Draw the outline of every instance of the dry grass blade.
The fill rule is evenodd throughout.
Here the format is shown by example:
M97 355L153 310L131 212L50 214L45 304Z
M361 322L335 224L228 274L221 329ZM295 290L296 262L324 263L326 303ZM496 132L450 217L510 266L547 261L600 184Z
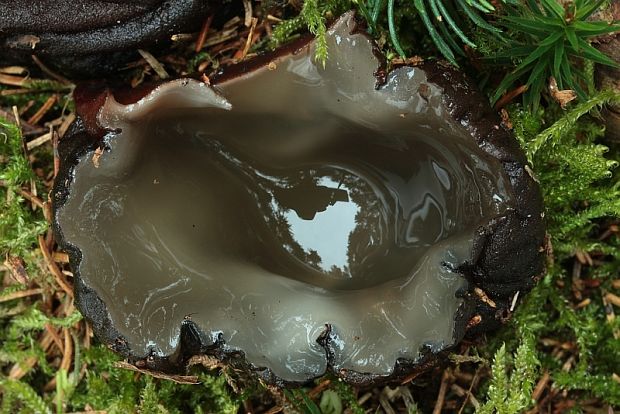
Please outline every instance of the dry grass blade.
M137 49L140 54L146 61L149 65L157 74L161 79L167 79L170 77L169 75L161 63L149 52L142 49Z
M4 67L0 68L0 73L4 74L15 75L23 75L27 73L29 73L28 72L27 68L20 66L6 66L8 67Z
M11 75L0 73L0 84L2 84L14 86L22 86L26 80L27 78L24 77Z

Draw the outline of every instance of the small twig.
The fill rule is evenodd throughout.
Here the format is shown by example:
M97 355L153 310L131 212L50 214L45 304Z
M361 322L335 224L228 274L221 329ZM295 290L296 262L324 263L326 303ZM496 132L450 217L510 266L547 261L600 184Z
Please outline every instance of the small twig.
M364 404L372 397L372 393L371 392L367 392L359 398L357 402L358 404L358 405L362 406Z
M250 414L254 414L255 412L251 399L244 399L243 402L243 409L245 413Z
M254 33L258 19L253 17L252 16L251 24L247 39L241 56L241 60L243 60L247 55L250 48L252 44Z
M58 74L50 69L35 55L31 55L32 59L43 72L52 78L63 84L68 85L72 85L72 82L66 78Z
M229 31L224 31L216 35L211 37L208 41L205 42L205 46L208 47L220 44L232 39L236 39L238 36L237 29L232 29Z
M19 380L28 373L28 371L38 364L39 360L38 356L35 356L24 359L26 360L14 364L9 372L8 379ZM40 346L43 351L47 352L52 343L52 337L48 332L44 332L41 337L39 341Z
M34 135L39 133L45 130L45 129L37 127L38 126L31 125L21 119L22 129L24 130L22 131L24 135ZM0 117L4 118L10 122L15 123L15 120L13 111L9 112L0 109ZM21 112L24 107L22 107L18 113L21 117Z
M266 17L267 20L276 23L281 23L283 21L282 19L277 17L270 14L269 13Z
M444 403L446 394L448 387L448 383L451 376L448 368L443 373L440 387L437 398L436 403L433 410L433 414L440 414Z
M198 384L200 383L197 376L173 375L169 375L158 372L148 370L139 368L133 365L123 361L118 361L113 365L117 368L124 369L144 374L147 374L157 378L169 380L181 384Z
M51 202L48 201L43 203L43 209L42 207L44 217L47 222L51 224L52 220L52 211Z
M54 261L58 263L69 263L69 257L67 253L61 252L54 252L52 256Z
M63 357L59 368L64 369L68 372L71 366L72 361L73 357L73 339L70 334L69 329L63 327L64 339L64 344ZM74 369L78 369L78 367L74 367Z
M470 402L474 407L478 411L480 404L474 396L472 392L473 388L477 385L479 378L480 372L483 368L483 365L477 368L468 388L466 397L462 404L458 414L462 413L467 403Z
M28 72L27 68L20 66L6 66L8 67L4 67L0 68L0 73L8 74L13 75L23 75L28 73Z
M379 401L381 406L382 407L385 414L396 414L388 399L388 398L385 392L380 393Z
M43 236L39 235L38 238L39 245L41 252L42 252L48 268L54 277L59 286L73 299L73 291L71 287L58 267L54 261L49 250L48 249Z
M511 91L507 92L503 97L499 99L495 105L495 109L498 110L502 108L515 98L520 95L527 91L528 87L527 85L523 85L521 86L516 88Z
M58 154L58 149L59 135L60 134L56 133L52 136L53 158L53 178L55 179L58 173L60 166L60 160Z
M399 394L405 405L407 412L414 412L417 407L417 406L409 388L406 386L398 386Z
M481 301L493 308L496 308L496 303L491 299L488 296L481 288L475 286L474 291Z
M138 49L138 51L141 55L161 79L165 79L169 78L169 75L165 69L159 61L149 52L142 49Z
M0 96L7 96L25 94L45 94L49 93L56 92L56 90L50 89L5 89L0 91Z
M61 339L57 332L51 324L47 323L43 326L46 331L51 337L54 344L55 344L61 354L64 350L64 347Z
M195 35L196 34L188 33L176 33L178 34L173 34L170 39L171 41L175 42L179 42L190 41L194 39Z
M26 199L30 202L43 209L44 205L44 202L38 197L29 192L18 187L14 189L17 193ZM0 187L3 187L8 188L9 184L5 181L4 180L0 180Z
M27 285L30 279L28 274L25 268L25 263L21 257L10 255L7 251L3 264L9 272L10 277L15 281L20 284Z
M0 84L2 84L14 86L22 86L24 82L27 78L26 77L16 76L4 74L0 74Z
M195 51L197 53L201 51L204 46L206 40L208 35L208 32L210 28L214 15L210 15L205 21L202 27L198 38L196 42Z
M34 288L36 289L32 289L14 292L10 294L0 296L0 303L9 301L30 296L38 295L42 293L44 289L38 288Z
M92 328L89 323L84 322L84 326L83 347L85 349L89 349L91 345L91 339L93 335L93 333Z
M509 309L512 313L515 309L520 292L521 291L517 291L514 295L511 301L511 305Z
M618 307L620 307L620 297L612 293L609 293L605 294L605 299L610 303Z
M55 94L49 97L37 111L37 112L30 117L27 122L34 125L38 123L53 106L57 100L57 95Z
M308 396L312 399L316 397L331 384L331 380L327 379L320 383L310 391L308 392Z
M253 15L252 4L251 0L243 0L244 12L244 25L249 28L252 24L252 17Z
M21 124L21 119L17 106L12 106L12 109L15 120L15 123L21 134L22 127Z
M53 132L49 132L33 139L27 142L27 150L31 150L51 140L53 135Z
M35 178L30 178L29 182L30 184L30 192L33 196L38 198L38 194L35 180L33 179ZM32 211L36 210L37 204L33 201L31 201L31 207ZM40 206L41 208L43 207L41 206Z
M611 236L612 235L620 232L620 228L617 224L612 224L597 238L600 240L604 240Z
M459 411L460 414L469 401L476 410L480 407L480 404L474 396L473 396L469 390L466 390L457 384L455 383L450 386L450 388L453 392L460 397L464 398L464 400Z
M538 401L541 397L550 380L550 374L546 370L536 385L532 394L532 398L534 401Z

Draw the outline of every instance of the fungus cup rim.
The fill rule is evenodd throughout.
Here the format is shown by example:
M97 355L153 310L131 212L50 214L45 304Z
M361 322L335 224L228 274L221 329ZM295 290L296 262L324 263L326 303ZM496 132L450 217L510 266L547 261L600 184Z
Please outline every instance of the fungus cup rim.
M415 65L427 74L427 83L435 84L443 90L442 103L451 118L466 129L480 149L500 163L514 193L514 210L478 229L474 242L474 261L457 269L470 281L463 303L457 312L454 333L455 343L437 353L423 352L418 361L397 358L392 372L386 376L346 370L334 371L329 325L317 341L326 351L327 371L353 385L363 386L397 382L423 372L443 359L465 335L472 336L499 326L510 317L516 299L531 289L544 270L545 248L545 227L541 193L521 149L483 96L464 75L448 64L440 61ZM282 387L298 386L308 382L291 382L278 377L268 368L254 366L244 359L242 351L224 350L222 338L209 346L197 325L188 318L181 323L179 345L174 353L166 356L134 354L126 340L113 325L105 303L82 279L79 273L80 250L65 240L59 224L58 213L69 197L69 187L80 157L100 146L105 132L97 123L97 115L108 95L125 104L135 103L158 85L152 85L131 91L112 88L104 83L78 85L74 95L78 117L64 138L60 141L58 150L61 163L53 188L53 228L61 248L68 252L75 282L76 304L101 341L139 368L169 374L185 373L193 356L209 355L230 366L254 373L264 382ZM277 59L306 50L312 43L312 37L305 37L274 51L232 66L211 78L212 86L249 74ZM385 60L372 40L357 23L352 33L361 34L373 45L373 50L380 63L375 74L378 89L386 80ZM353 13L349 12L339 19L353 18Z

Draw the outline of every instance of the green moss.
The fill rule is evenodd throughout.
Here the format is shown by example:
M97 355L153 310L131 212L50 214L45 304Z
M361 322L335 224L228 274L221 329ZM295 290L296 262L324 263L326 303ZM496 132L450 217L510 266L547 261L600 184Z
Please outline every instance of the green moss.
M47 414L53 414L49 404L28 384L22 381L7 379L2 379L0 382L0 389L6 397L8 394L8 399L13 403L3 408L3 413L15 413L18 409L20 413Z
M22 186L36 181L30 165L24 153L21 134L16 126L0 118L0 180L2 184L0 188L0 254L3 256L9 252L15 255L25 256L36 242L36 237L44 231L47 227L40 214L40 210L33 212L29 205L17 191Z
M620 218L620 181L615 170L617 159L610 159L610 149L600 143L604 135L604 130L596 118L597 108L604 103L617 100L619 95L609 92L601 92L565 113L557 107L540 108L534 115L516 104L510 110L515 132L534 165L534 171L543 191L548 229L553 246L554 262L543 279L527 297L524 303L519 307L511 324L497 340L506 340L506 345L495 352L494 376L489 389L485 412L516 412L506 405L510 391L505 372L509 362L507 354L528 344L531 359L536 358L540 360L542 370L548 371L556 388L568 390L578 390L612 405L619 404L620 385L611 378L620 363L620 341L613 335L620 327L619 321L608 322L600 294L592 298L592 303L582 309L574 309L571 303L573 294L569 263L573 262L575 251L605 254L605 262L596 267L584 267L581 277L598 278L607 289L620 268L620 245L617 235L604 241L598 239L599 228L606 218ZM566 368L562 362L548 356L538 338L557 338L577 344L574 364ZM518 368L513 368L510 374L516 378L528 378L520 373ZM488 352L499 346L497 341L489 346ZM529 381L524 390L531 389Z

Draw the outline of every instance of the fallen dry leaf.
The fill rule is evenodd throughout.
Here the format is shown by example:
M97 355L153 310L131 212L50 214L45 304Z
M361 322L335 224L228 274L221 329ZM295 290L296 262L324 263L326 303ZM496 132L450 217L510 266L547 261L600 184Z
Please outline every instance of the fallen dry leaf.
M549 90L554 100L559 103L562 109L564 109L566 105L577 97L576 92L570 89L564 90L559 90L556 79L554 77L550 77L549 84Z
M29 278L27 273L25 269L25 264L22 258L15 256L11 256L7 254L5 259L4 264L8 269L11 276L16 282L24 285L28 284Z

